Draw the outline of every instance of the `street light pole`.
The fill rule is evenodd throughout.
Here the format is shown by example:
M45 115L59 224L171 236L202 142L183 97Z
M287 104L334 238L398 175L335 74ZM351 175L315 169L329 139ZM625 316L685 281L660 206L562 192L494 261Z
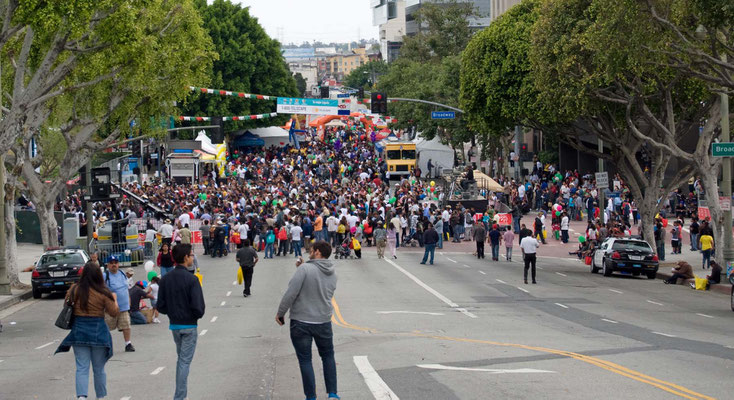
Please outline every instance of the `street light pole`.
M11 291L7 268L7 254L6 237L5 214L6 208L5 195L5 175L4 154L0 154L0 295L10 295ZM2 92L1 81L2 73L0 68L0 118L2 118Z
M731 208L723 211L723 228L724 239L722 255L728 272L730 262L734 261L734 255L732 231L732 213ZM729 99L726 91L722 91L721 95L720 110L722 135L721 136L722 142L726 143L730 142ZM722 162L722 183L721 187L724 197L731 200L732 196L732 161L730 157L725 157ZM727 55L722 55L721 59L725 64L727 61ZM715 196L709 196L709 201L718 201Z

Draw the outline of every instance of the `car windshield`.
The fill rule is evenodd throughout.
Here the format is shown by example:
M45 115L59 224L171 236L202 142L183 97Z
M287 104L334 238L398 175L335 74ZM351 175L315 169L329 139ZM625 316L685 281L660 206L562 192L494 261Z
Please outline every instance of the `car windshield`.
M621 240L616 240L613 245L612 249L615 250L636 251L647 252L652 252L652 250L648 244L644 242L639 241Z
M42 256L38 264L38 266L42 267L50 265L61 264L82 264L85 262L84 259L80 253L59 253L55 254L47 254Z

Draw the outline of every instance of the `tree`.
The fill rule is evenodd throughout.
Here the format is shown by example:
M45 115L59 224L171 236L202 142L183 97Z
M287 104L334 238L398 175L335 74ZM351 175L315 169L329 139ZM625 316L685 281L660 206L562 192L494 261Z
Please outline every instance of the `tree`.
M382 60L374 60L366 63L353 70L350 74L345 77L344 84L348 87L357 89L359 88L363 88L367 90L371 89L378 77L386 73L388 69L388 65Z
M468 21L477 15L471 3L453 1L423 4L414 17L421 28L416 35L405 38L400 57L388 67L388 72L379 78L378 89L387 93L389 97L413 98L437 102L458 108L460 85L459 78L461 67L461 53L469 42L473 34ZM418 103L398 102L389 104L390 113L398 119L397 128L416 127L426 139L430 139L437 135L455 147L474 138L474 134L468 128L463 117L452 120L432 120L429 115L436 107Z
M297 91L299 96L304 97L307 89L307 84L306 80L302 75L300 72L293 75L296 82Z
M205 27L209 34L220 57L212 65L209 74L212 87L219 89L274 96L298 97L296 81L290 72L281 54L280 43L269 37L256 18L251 16L248 7L243 7L228 0L215 0L209 6L205 0L195 0ZM276 107L275 102L271 100L244 99L236 97L193 93L181 107L182 115L205 116L239 116L274 112ZM255 126L283 125L290 116L284 115L274 119L258 120L251 122L226 122L225 129L229 131Z
M148 115L172 115L174 101L184 98L188 92L187 85L207 83L205 72L216 55L210 51L211 43L201 26L201 22L191 1L127 1L19 2L10 0L0 3L0 14L4 22L0 31L0 60L2 68L3 118L0 122L0 154L12 150L6 161L15 177L21 176L37 208L44 244L48 246L57 244L56 222L53 216L54 201L65 185L89 159L93 153L117 141L123 133L128 132L130 122L135 119L143 132L153 132L157 127L149 122ZM66 152L53 170L43 171L53 173L56 177L49 183L35 171L56 149L45 149L44 133L50 130L60 133L66 145ZM40 146L37 156L30 158L28 146L33 137Z

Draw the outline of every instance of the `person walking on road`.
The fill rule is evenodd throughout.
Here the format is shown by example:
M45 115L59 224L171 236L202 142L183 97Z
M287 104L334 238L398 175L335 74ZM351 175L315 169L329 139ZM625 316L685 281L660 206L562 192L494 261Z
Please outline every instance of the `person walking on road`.
M537 249L540 245L540 242L534 237L527 236L522 239L520 246L522 250L524 260L524 283L528 284L527 276L528 274L528 269L532 268L531 269L532 283L536 285L536 262L537 260L536 255Z
M435 221L434 228L439 236L439 238L437 244L437 248L439 249L443 249L444 224L442 219L440 213L437 213L436 216Z
M92 364L95 392L96 398L103 398L107 396L105 364L113 354L113 346L110 331L106 327L104 317L106 313L115 318L119 312L115 294L105 286L102 272L98 264L91 261L84 265L79 282L71 286L66 295L66 301L73 305L73 313L74 317L70 332L59 346L54 354L61 352L68 352L73 346L76 364L76 395L79 400L88 398L89 373L89 365Z
M477 222L474 227L473 232L473 238L476 244L476 254L478 259L484 259L484 243L487 238L486 230L481 222ZM494 257L494 251L493 253L493 259Z
M502 235L498 228L498 227L495 223L492 228L488 234L490 246L491 246L492 258L493 261L499 261L499 254L500 244L502 239Z
M170 323L169 328L171 330L177 353L177 362L174 400L184 400L187 396L187 382L191 363L195 352L198 334L197 329L198 321L205 314L205 303L201 286L198 278L189 272L187 268L192 267L194 258L191 245L181 244L174 247L173 254L176 265L173 271L160 280L157 306L160 313L168 315Z
M236 259L242 271L244 283L244 289L243 293L244 297L249 297L251 294L250 288L251 288L253 274L255 265L259 260L257 253L254 248L251 247L249 239L244 239L242 242L243 246L236 254Z
M562 243L566 244L569 240L569 223L570 221L567 213L563 211L560 225L561 235L561 239Z
M505 244L506 252L506 259L507 261L511 261L514 242L514 234L510 228L508 227L505 231L503 236L503 240Z
M373 231L374 238L377 252L378 259L384 258L385 249L387 241L387 233L384 227L384 223L382 221L378 221L376 226Z
M394 259L397 259L396 252L397 233L392 224L388 222L388 228L386 232L387 236L387 243L390 253Z
M430 254L430 265L433 265L436 245L439 239L438 234L434 228L432 223L429 222L427 230L423 233L424 249L424 255L422 260L420 264L425 264L428 258Z
M171 271L173 270L174 264L172 253L170 248L170 244L166 243L163 243L159 252L157 259L157 264L161 271L161 278Z
M292 343L298 358L304 392L307 400L316 399L315 375L312 363L312 342L315 342L322 361L325 384L328 394L328 398L339 399L337 388L337 374L333 343L333 334L331 322L332 312L332 299L336 289L337 279L333 264L328 258L331 254L331 247L326 241L316 241L311 248L309 260L304 263L301 257L296 263L296 271L291 279L279 305L275 318L277 325L285 325L284 315L290 310L290 334Z
M131 322L129 313L130 307L130 302L128 282L128 278L123 272L119 270L119 261L113 255L110 259L107 265L107 270L105 273L104 282L109 290L115 294L119 312L115 317L111 316L106 320L109 330L117 329L123 333L123 337L125 341L125 352L134 352L135 349L131 342Z
M533 237L535 238L539 238L542 243L546 245L544 233L543 227L544 228L542 219L543 213L541 212L536 218L534 222L534 228Z

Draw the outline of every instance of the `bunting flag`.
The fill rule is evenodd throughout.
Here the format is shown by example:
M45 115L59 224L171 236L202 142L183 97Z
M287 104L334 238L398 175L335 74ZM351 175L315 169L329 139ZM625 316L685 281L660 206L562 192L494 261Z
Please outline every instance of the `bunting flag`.
M274 113L260 114L245 116L232 116L222 117L222 121L243 121L264 119L271 118L278 116L278 113ZM211 117L182 116L174 117L181 121L211 121Z
M278 96L272 96L253 94L215 89L205 88L190 86L190 90L202 93L209 94L213 94L223 96L229 96L249 99L268 100L277 100Z

